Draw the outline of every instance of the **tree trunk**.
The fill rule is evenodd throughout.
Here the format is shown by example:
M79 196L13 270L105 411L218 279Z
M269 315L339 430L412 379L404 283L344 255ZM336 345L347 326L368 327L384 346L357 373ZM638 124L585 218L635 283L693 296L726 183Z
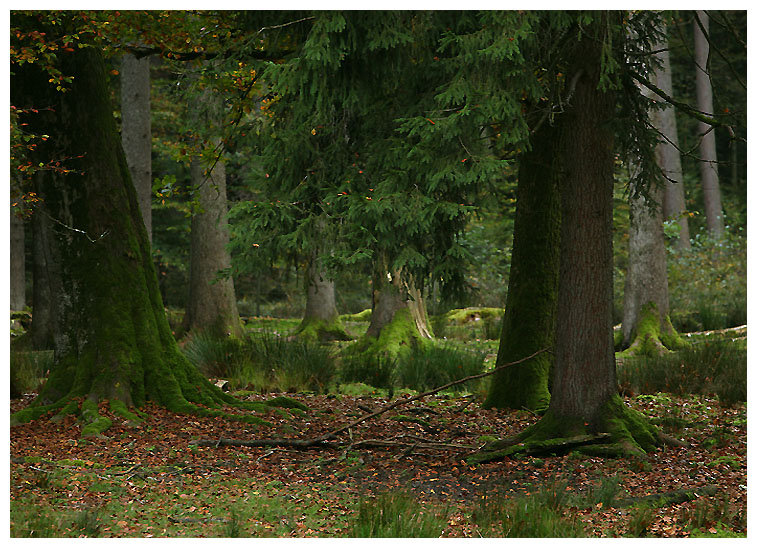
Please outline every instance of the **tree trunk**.
M59 258L51 243L52 235L51 221L43 203L37 202L32 214L32 276L33 280L32 293L32 322L30 332L32 348L36 350L50 350L54 348L54 319L60 315L54 308L63 304L61 300L54 299L53 295L63 295L59 271ZM39 183L43 174L39 173L35 175L35 190L39 196L42 190Z
M691 248L690 234L686 206L684 185L675 111L674 107L667 107L652 113L652 123L661 133L663 137L655 150L658 163L666 177L663 201L663 212L665 220L675 220L679 228L676 244L680 249L687 249ZM673 96L672 76L667 37L653 47L659 52L654 55L661 61L661 66L655 70L650 80L669 96Z
M564 177L560 178L561 216L560 266L555 347L550 406L542 419L519 436L526 442L588 434L611 433L610 444L621 454L641 454L654 448L657 441L656 431L643 416L627 407L618 395L613 344L612 313L612 227L614 139L609 123L614 115L614 93L609 88L599 89L602 49L611 39L602 32L611 31L615 42L621 42L619 16L605 12L593 23L583 28L581 39L577 35L565 81L571 81L571 75L579 74L571 102L562 115L565 131L559 151L564 167ZM582 451L592 451L583 446Z
M496 366L518 360L544 348L551 348L554 342L559 266L560 221L560 199L558 183L561 171L560 157L556 149L559 144L561 128L558 120L555 125L544 124L531 139L531 150L521 154L519 170L518 193L512 256L506 305ZM484 407L527 409L537 412L545 411L549 402L549 390L548 383L552 357L550 353L543 353L526 362L506 368L494 375Z
M308 263L307 272L305 277L307 296L305 313L302 321L295 334L300 338L322 341L335 340L348 340L352 339L342 326L336 306L334 280L330 278L321 265L318 252L314 250Z
M629 251L628 268L625 279L623 323L622 324L623 346L629 354L665 352L665 348L673 349L680 345L680 340L670 322L669 315L668 283L665 245L660 205L664 189L661 185L648 190L648 199L640 194L629 199L630 205Z
M25 257L24 234L24 222L23 218L15 214L11 207L10 218L10 309L15 311L24 309L26 305Z
M644 194L640 189L633 188L629 198L630 223L629 234L628 268L625 279L622 331L622 346L627 349L625 354L657 354L679 345L680 341L669 320L668 283L662 205L670 182L665 185L651 184ZM649 114L651 121L661 131L659 124L662 118L661 114L672 110L658 111L653 109ZM663 171L667 171L661 160L661 147L667 143L663 141L657 145L656 154L658 163ZM641 93L654 100L654 93L644 87L640 87ZM665 45L657 43L652 49L659 49ZM680 169L680 156L677 156L677 169Z
M213 170L206 174L206 168L199 158L192 158L191 169L192 188L196 188L199 205L202 210L193 215L191 225L189 294L184 321L185 331L206 331L220 336L227 335L241 336L241 326L237 309L233 280L230 275L231 260L227 247L229 240L227 213L225 164L219 159L216 164L207 168Z
M405 349L421 344L433 337L422 296L411 280L403 280L401 272L395 271L392 276L388 270L388 260L383 255L377 263L373 281L373 309L369 326L364 336L356 343L351 351L358 352L366 351L375 354L384 354L395 356Z
M718 174L715 132L713 127L701 121L697 123L701 139L699 147L700 165L700 170L707 227L710 233L717 238L721 238L724 233L724 223ZM709 77L709 43L705 34L709 34L709 18L705 11L696 11L703 28L694 20L694 34L696 73L696 85L697 105L698 109L708 115L713 115L712 86Z
M115 123L103 60L99 48L91 47L58 54L56 69L74 78L69 90L60 94L48 81L50 76L35 63L15 67L12 82L13 104L40 112L25 116L30 131L51 136L35 151L34 161L63 160L64 170L40 172L39 195L50 218L49 241L61 286L52 285L51 299L57 304L52 318L55 358L50 377L32 406L13 415L12 422L31 420L52 410L77 411L79 397L85 398L80 409L86 425L81 434L96 434L109 426L110 420L98 414L98 401L109 399L111 410L131 419L137 419L127 406L140 406L149 400L179 412L220 414L206 407L234 400L207 381L180 352L167 323L145 229ZM57 28L50 26L48 34L53 38ZM27 24L20 15L18 25Z
M121 87L122 143L132 180L137 192L139 206L150 243L152 242L152 221L151 208L152 198L151 141L150 98L150 57L138 59L132 54L127 53L122 56L121 71Z

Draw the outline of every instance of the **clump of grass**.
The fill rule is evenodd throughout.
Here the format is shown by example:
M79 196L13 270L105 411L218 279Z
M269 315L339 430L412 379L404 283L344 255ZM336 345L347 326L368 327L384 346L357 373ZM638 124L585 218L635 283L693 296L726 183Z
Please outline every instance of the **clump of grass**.
M642 505L633 509L630 514L629 525L625 536L634 538L645 537L649 527L653 521L656 515L656 510L653 508L646 505Z
M625 359L618 367L618 381L623 390L635 394L649 394L664 392L682 395L687 394L717 394L724 406L746 400L746 346L738 341L704 341L687 347L678 351L656 356L639 356Z
M405 493L397 492L386 492L372 499L365 499L360 502L357 515L352 522L349 531L350 537L367 538L423 538L440 537L446 525L446 511L430 510L423 507L413 498Z
M587 506L595 506L599 504L605 507L611 506L621 492L621 485L619 479L615 477L603 477L600 481L599 485L592 485L588 490L584 498L584 504Z
M552 485L535 494L518 496L512 499L506 499L500 496L486 497L480 500L472 514L472 520L479 526L480 534L485 537L545 538L562 537L584 537L585 533L581 524L576 515L564 515L565 490L556 485Z
M732 533L745 529L745 516L731 511L728 497L724 496L718 499L699 499L691 505L680 510L678 516L678 523L693 536L736 536ZM711 533L710 529L714 529L715 533Z
M396 387L419 391L425 391L471 375L481 373L484 368L485 353L479 351L461 350L449 345L428 344L412 348L396 357L355 355L346 356L342 363L340 376L343 382L360 382L379 388L391 388ZM451 388L452 392L471 391L479 385L473 381L462 385L457 385Z
M397 359L391 357L379 355L367 356L363 354L354 355L348 354L343 359L340 370L340 378L342 382L349 383L363 383L372 387L385 389L393 386L395 381L395 373L397 366Z
M262 391L307 391L324 392L335 375L334 359L327 347L314 342L290 340L273 333L265 332L252 334L242 339L213 337L202 333L193 335L184 348L184 354L205 376L228 379L234 389L256 389Z
M14 396L20 396L22 393L36 391L51 368L53 364L54 357L52 351L38 351L34 352L11 352L10 357L10 375L12 392L15 392Z
M477 351L460 350L448 345L427 345L411 349L408 353L400 355L396 373L396 382L398 386L420 391L428 390L468 376L483 372L485 353ZM475 381L460 385L456 385L450 389L454 392L475 389Z

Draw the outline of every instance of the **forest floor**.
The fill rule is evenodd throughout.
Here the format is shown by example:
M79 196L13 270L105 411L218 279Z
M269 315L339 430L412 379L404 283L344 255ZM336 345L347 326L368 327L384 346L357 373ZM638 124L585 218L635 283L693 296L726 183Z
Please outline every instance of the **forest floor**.
M192 444L197 440L281 438L312 439L386 404L386 399L368 396L292 395L311 409L304 414L278 409L264 417L272 426L257 426L224 420L177 415L153 406L145 409L149 416L140 426L128 426L116 417L105 438L80 439L80 429L73 416L59 422L42 419L10 429L10 536L193 537L262 536L273 537L349 537L361 501L388 490L407 492L423 507L443 515L447 525L438 534L447 538L488 536L473 519L475 506L486 496L514 497L557 486L573 496L561 511L579 520L587 537L639 536L676 537L746 533L746 404L723 409L716 399L702 396L676 397L662 394L625 399L630 406L647 414L666 432L691 444L687 447L661 449L644 459L605 460L573 454L501 461L477 466L466 465L462 458L489 440L516 434L538 418L523 411L482 410L472 397L438 394L393 410L358 426L340 437L341 448L310 448L210 446ZM596 495L614 481L617 499L713 486L717 493L694 501L657 507L616 507L598 501ZM359 447L357 440L385 440L395 444L382 449ZM34 395L11 401L11 413L28 404Z

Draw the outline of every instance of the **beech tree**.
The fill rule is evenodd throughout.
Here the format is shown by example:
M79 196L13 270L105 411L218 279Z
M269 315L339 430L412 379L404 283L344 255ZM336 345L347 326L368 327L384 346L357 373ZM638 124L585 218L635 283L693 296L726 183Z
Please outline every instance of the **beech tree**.
M122 142L131 176L136 189L141 213L147 232L149 241L152 242L152 157L150 95L150 56L138 58L127 52L121 58L121 117L122 121L121 134Z
M147 236L115 123L101 50L87 41L86 25L78 15L37 13L12 15L13 40L40 40L39 32L45 32L42 43L71 44L76 34L82 46L63 49L45 62L27 62L25 44L17 45L11 84L13 104L23 109L27 132L49 136L30 156L31 166L60 158L58 169L39 172L39 195L51 224L49 233L51 257L54 312L50 317L55 359L48 381L31 406L12 415L12 423L37 418L53 410L62 413L79 412L80 401L84 435L95 434L110 426L110 420L98 414L98 403L108 400L111 411L131 421L139 419L129 408L142 406L148 400L177 412L217 415L226 415L214 407L226 403L255 408L238 402L207 381L181 353L168 326L158 288ZM63 76L69 84L61 85L50 74ZM239 420L260 421L257 417L242 414Z

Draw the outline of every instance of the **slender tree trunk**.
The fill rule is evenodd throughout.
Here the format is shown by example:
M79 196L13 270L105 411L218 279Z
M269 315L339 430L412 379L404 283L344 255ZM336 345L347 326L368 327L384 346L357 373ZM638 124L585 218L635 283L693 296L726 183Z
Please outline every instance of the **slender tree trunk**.
M560 224L560 197L558 183L562 168L557 148L560 142L561 125L558 119L555 125L543 125L532 138L530 150L522 154L520 160L517 204L512 256L504 319L496 366L516 361L539 350L552 347L554 342L559 266ZM548 378L552 360L551 354L543 353L523 363L506 368L494 375L484 407L504 407L542 411L546 409L549 402Z
M150 242L152 242L152 218L151 211L152 195L151 144L150 95L150 57L138 59L133 54L125 53L122 58L121 69L122 143L130 173L137 192L140 209Z
M25 258L24 233L25 233L24 220L13 212L11 207L10 220L10 310L21 310L25 308L26 304Z
M685 193L675 111L671 106L654 112L651 114L653 124L661 133L663 137L656 149L657 162L666 177L664 195L662 200L664 219L674 219L680 228L676 244L679 248L686 249L691 248L690 234L686 209ZM659 52L654 55L661 61L661 66L652 74L651 81L669 96L673 96L672 76L667 37L653 47Z
M700 170L707 227L711 234L717 238L721 238L724 233L724 223L718 174L715 132L713 127L703 122L698 122L698 131L701 136L701 141L699 146L700 164ZM703 28L694 20L694 32L697 106L699 110L709 115L713 114L712 86L709 76L709 45L706 34L709 34L709 18L705 10L696 12Z
M668 159L678 171L678 183L666 183L652 186L643 193L634 188L629 198L630 215L628 267L625 279L622 331L622 344L628 354L665 352L665 348L677 347L680 341L669 319L668 283L662 204L671 186L682 183L680 168L680 155L670 144L663 140L656 148L657 163L670 178L670 171L664 162ZM673 115L671 108L664 111L652 110L649 114L653 124L665 135L665 131L661 126L666 122L661 115L667 112ZM641 94L654 99L653 92L641 86ZM658 85L665 65L656 71ZM657 50L664 49L666 43L658 43L653 47ZM665 158L666 152L670 158Z
M51 136L35 151L33 160L63 159L67 171L40 171L39 193L50 221L49 246L59 285L51 284L51 300L56 304L53 317L55 361L47 383L32 406L13 415L12 422L30 420L53 410L78 411L78 397L84 397L80 412L85 425L82 435L96 434L109 426L110 420L98 414L98 401L109 399L111 410L131 419L138 419L127 406L140 406L149 400L178 412L215 413L206 407L233 400L206 380L181 353L167 324L145 229L115 123L103 59L99 48L91 47L59 53L56 69L74 78L69 90L60 94L48 81L50 76L35 63L15 67L11 88L14 104L26 109L39 109L39 113L26 115L24 121L32 132ZM36 20L18 16L17 25L36 25ZM46 28L51 39L64 29Z
M225 164L222 160L218 161L209 174L199 158L193 158L191 166L192 187L197 189L201 211L193 215L191 227L189 294L184 321L185 331L206 331L221 335L241 335L241 327L236 302L233 280L230 275L231 260L227 247L229 240L227 213Z

